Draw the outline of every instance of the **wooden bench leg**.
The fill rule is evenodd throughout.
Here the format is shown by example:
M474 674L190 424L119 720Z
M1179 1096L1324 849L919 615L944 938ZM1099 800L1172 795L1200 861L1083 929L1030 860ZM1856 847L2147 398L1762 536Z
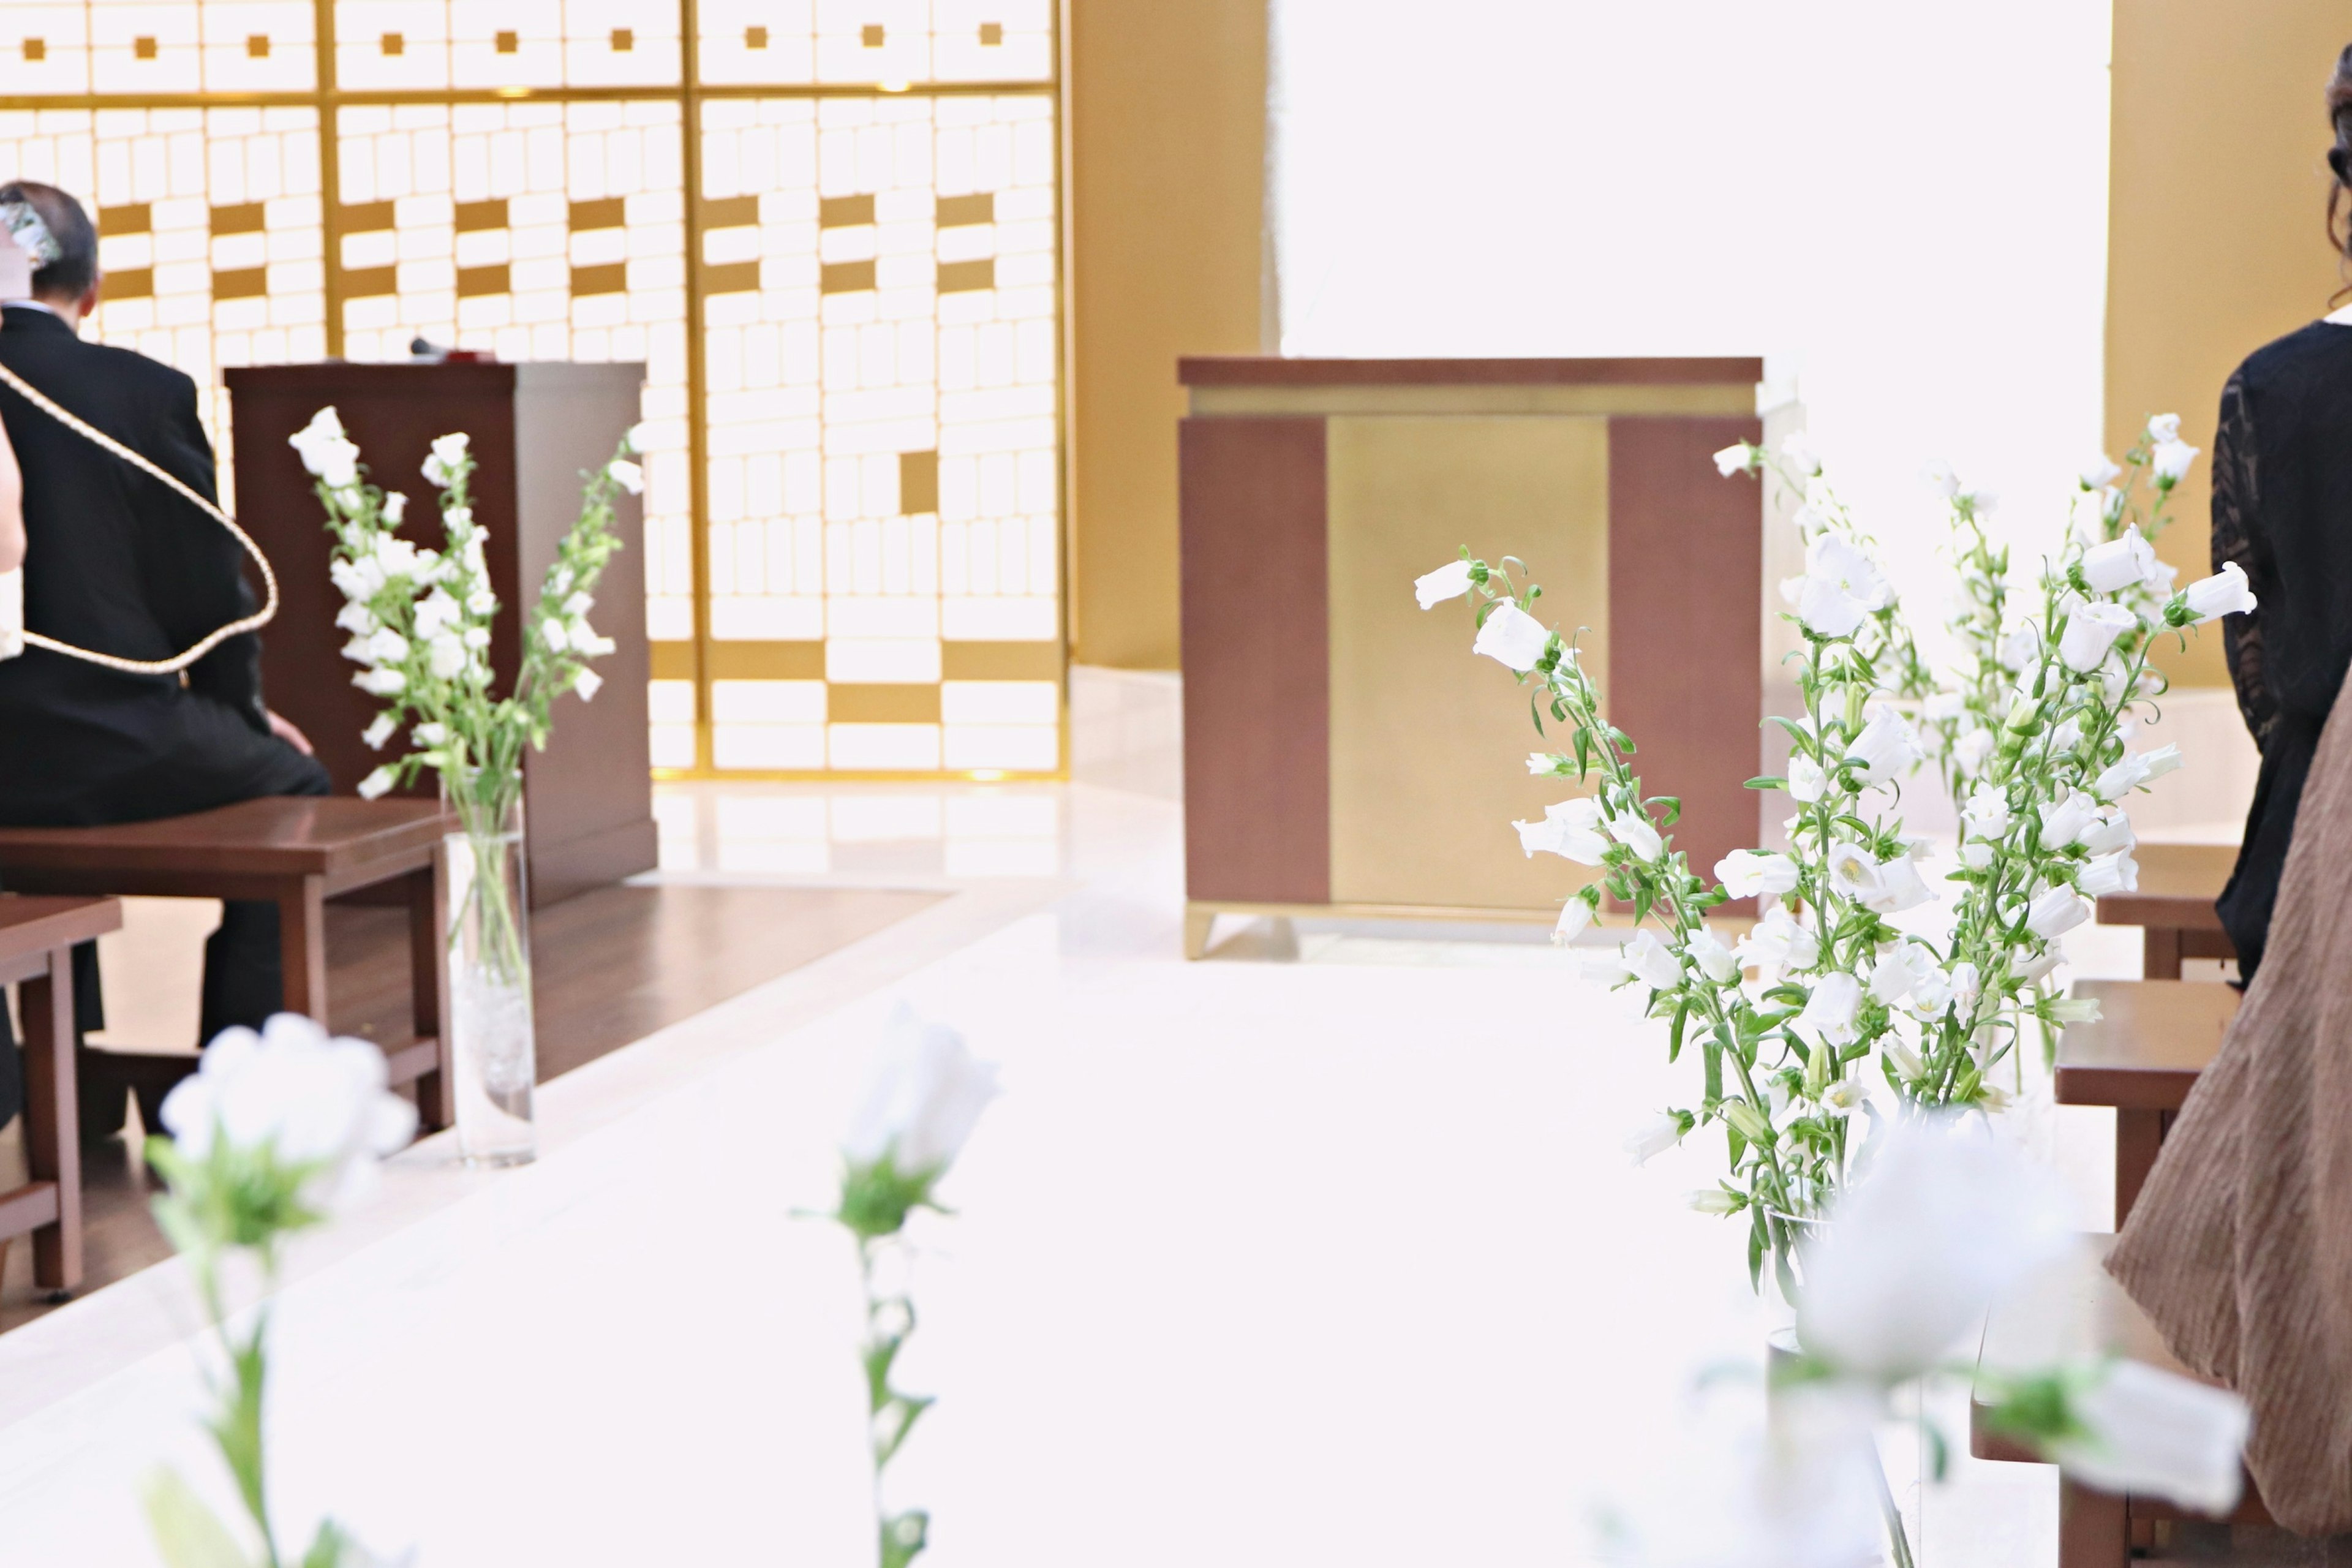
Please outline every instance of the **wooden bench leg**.
M2147 927L2143 931L2143 979L2181 979L2183 957L2181 931L2176 929Z
M58 1221L34 1232L36 1284L43 1289L61 1294L79 1287L84 1276L79 1138L75 1053L74 1001L70 949L61 948L50 952L47 976L25 981L19 994L24 1027L26 1100L26 1150L31 1179L56 1184Z
M328 1025L322 879L312 875L289 883L278 897L284 1010L310 1017L324 1026Z
M2119 1233L2157 1160L2166 1127L2166 1112L2158 1110L2117 1109L2116 1115L2116 1160L2115 1226Z
M2126 1498L2090 1490L2070 1481L2061 1480L2059 1568L2125 1568L2130 1560L2128 1509Z
M418 1038L436 1040L436 1058L440 1066L415 1079L420 1127L428 1131L450 1127L454 1120L452 1060L444 999L446 889L441 858L436 852L433 865L412 873L406 878L409 906L414 1029Z

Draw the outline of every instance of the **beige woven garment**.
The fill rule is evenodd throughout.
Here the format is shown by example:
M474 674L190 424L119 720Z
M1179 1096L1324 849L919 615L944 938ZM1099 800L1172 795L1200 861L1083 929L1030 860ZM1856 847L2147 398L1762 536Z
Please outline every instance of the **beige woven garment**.
M2252 1408L2248 1465L2274 1519L2303 1535L2352 1531L2352 703L2340 691L2306 779L2263 964L2216 1058L2189 1096L2107 1264L2185 1364L2237 1390Z

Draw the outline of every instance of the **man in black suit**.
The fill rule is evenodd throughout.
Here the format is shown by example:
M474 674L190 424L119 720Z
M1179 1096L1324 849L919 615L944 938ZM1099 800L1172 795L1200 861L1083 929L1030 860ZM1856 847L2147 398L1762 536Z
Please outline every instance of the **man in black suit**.
M34 647L0 668L0 824L82 826L193 813L257 796L329 794L329 777L297 729L268 710L261 696L258 637L248 633L224 641L180 676L135 677ZM0 418L24 476L25 626L80 647L138 660L165 660L254 608L238 544L189 501L2 387ZM0 316L0 362L59 404L209 498L216 496L215 465L190 376L136 353L82 341L79 328L100 298L97 231L77 200L47 184L23 181L0 189L0 202L24 201L47 225L60 254L33 274L31 301L7 303ZM277 912L273 903L230 901L205 951L201 1038L235 1024L259 1025L283 1001ZM122 1086L96 1081L84 1057L84 1135L119 1131L124 1113ZM83 1030L102 1027L94 947L76 953L78 1021ZM15 1109L14 1083L0 1084L0 1121ZM14 1078L15 1053L0 1051L0 1076Z

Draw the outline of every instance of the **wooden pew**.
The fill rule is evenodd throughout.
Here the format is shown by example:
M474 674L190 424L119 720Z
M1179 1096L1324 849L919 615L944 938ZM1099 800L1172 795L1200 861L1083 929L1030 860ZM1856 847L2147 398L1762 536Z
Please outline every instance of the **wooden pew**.
M2120 1228L2154 1163L2162 1139L2202 1070L2211 1061L2240 1004L2240 994L2231 986L2174 980L2095 981L2076 982L2072 995L2098 1000L2103 1016L2095 1022L2067 1026L2059 1038L2054 1075L2054 1099L2060 1103L2116 1109L2116 1225Z
M0 886L25 892L268 900L279 907L286 1009L323 1022L328 1015L323 905L328 899L381 887L403 895L409 910L415 1042L386 1051L392 1084L415 1083L422 1126L446 1128L453 1114L443 1017L441 946L446 931L446 874L436 849L457 821L430 800L271 796L197 814L134 824L79 828L0 828Z
M1996 1307L1987 1322L1979 1367L2011 1369L2041 1363L2068 1327L2087 1326L2092 1342L2071 1347L2140 1362L2180 1376L2194 1376L2172 1356L2152 1323L2098 1263L2114 1241L2113 1236L2084 1237L2085 1257L2070 1279L2066 1300L2005 1302ZM2136 1548L2145 1551L2157 1547L2159 1525L2204 1518L2157 1499L2101 1492L2069 1480L2061 1484L2059 1568L2126 1568ZM2038 1456L1990 1426L1981 1386L1971 1397L1969 1447L1972 1457L1996 1462L2043 1463ZM2267 1526L2273 1522L2248 1475L2241 1502L2227 1523Z
M2236 846L2190 845L2141 845L2135 850L2139 887L2135 892L2106 895L2096 901L2096 921L2103 924L2140 926L2144 929L2143 979L2179 980L2184 958L2234 959L2237 953L2213 907L2232 872L2239 851Z
M41 898L0 895L0 984L19 983L19 1009L25 1035L25 1142L30 1180L13 1191L0 1194L0 1277L10 1243L16 1236L32 1235L37 1284L58 1301L81 1283L83 1273L80 1164L74 1053L74 1010L70 952L74 946L121 927L121 905L111 899Z

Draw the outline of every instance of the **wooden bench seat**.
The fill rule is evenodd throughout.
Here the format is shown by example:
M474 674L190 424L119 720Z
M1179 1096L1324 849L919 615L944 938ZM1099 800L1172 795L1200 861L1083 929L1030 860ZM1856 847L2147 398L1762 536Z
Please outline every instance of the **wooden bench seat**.
M2102 1016L2095 1022L2067 1026L2060 1034L2054 1073L2053 1096L2060 1104L2113 1107L2116 1110L2116 1223L2119 1229L2151 1170L2164 1135L2204 1068L2211 1062L2240 1005L2240 993L2227 985L2174 980L2110 981L2076 982L2070 994L2099 1001Z
M121 928L121 906L111 899L0 896L0 984L16 984L24 1037L24 1136L29 1181L0 1196L0 1276L11 1240L25 1234L33 1237L37 1284L57 1300L80 1285L83 1274L80 1158L76 1096L74 1008L70 952L74 946Z
M0 887L32 893L217 898L273 901L279 907L286 1009L324 1021L328 1014L323 905L327 899L380 887L404 891L409 913L415 1043L386 1051L391 1082L416 1084L421 1122L428 1129L448 1126L452 1109L443 1029L441 945L445 932L446 878L436 849L456 821L430 800L270 796L207 812L127 825L70 828L0 827Z
M2112 1236L2084 1237L2083 1257L2065 1278L2065 1289L1999 1303L1988 1319L1979 1367L2016 1369L2048 1363L2054 1351L2107 1355L2136 1361L2180 1376L2195 1376L2174 1358L2144 1312L2099 1265L2114 1240ZM2152 1549L2158 1523L2205 1518L2158 1499L2105 1493L2067 1480L2062 1485L2059 1568L2124 1568L2135 1548ZM1970 1403L1969 1451L1976 1458L2000 1462L2043 1463L2037 1455L1990 1426L1984 1395L1976 1390ZM2273 1522L2249 1475L2239 1506L2227 1523L2267 1526Z
M2190 845L2141 845L2133 851L2138 868L2137 891L2107 895L2096 900L2096 921L2103 924L2143 927L2143 978L2179 980L2184 958L2234 959L2237 953L2213 907L2232 873L2239 851L2236 846Z

